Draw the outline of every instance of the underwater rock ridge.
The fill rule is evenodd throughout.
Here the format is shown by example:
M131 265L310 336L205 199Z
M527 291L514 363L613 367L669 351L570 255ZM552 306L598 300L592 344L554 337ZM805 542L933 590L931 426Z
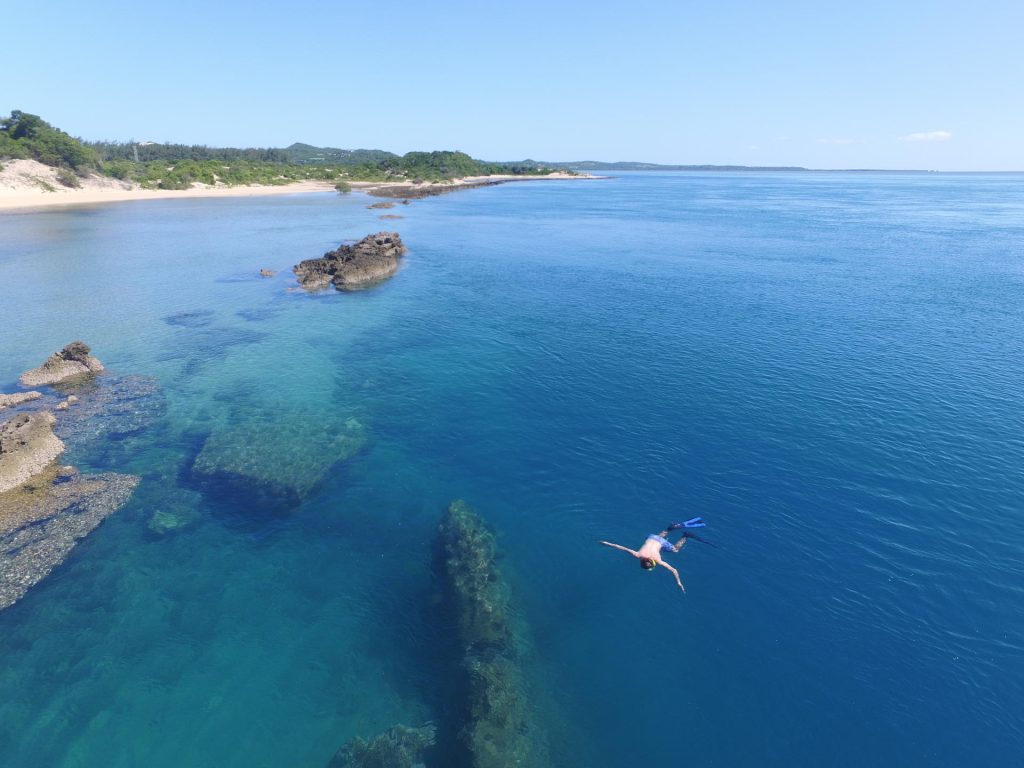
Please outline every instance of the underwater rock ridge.
M406 252L406 248L397 232L380 232L368 236L353 245L341 245L338 249L326 253L320 258L304 260L292 268L300 284L307 290L318 290L333 284L337 290L354 290L385 279L397 272L399 258Z
M525 645L523 633L514 623L508 585L496 563L497 549L494 534L465 501L457 500L449 506L439 528L438 542L448 600L455 614L460 647L464 649L462 664L466 696L463 724L460 737L469 753L473 768L539 767L548 765L546 741L532 714L520 648Z
M423 766L422 752L434 745L436 730L431 724L418 728L412 728L402 725L396 725L375 737L368 742L358 737L353 738L337 752L328 764L327 768L418 768Z
M550 763L544 730L540 728L532 708L525 673L525 630L515 618L509 586L496 563L498 552L494 533L464 500L451 502L438 528L435 551L435 571L443 592L441 604L456 626L450 670L441 665L438 673L458 681L451 706L445 705L441 731L452 735L433 750L437 730L431 725L416 729L398 724L369 742L354 738L337 752L326 768L491 768L549 768Z

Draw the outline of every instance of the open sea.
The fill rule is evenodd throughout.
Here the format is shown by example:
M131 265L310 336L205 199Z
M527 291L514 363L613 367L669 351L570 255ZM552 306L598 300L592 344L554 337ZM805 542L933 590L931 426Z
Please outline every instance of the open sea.
M58 569L0 617L0 767L12 768L323 768L347 739L373 736L398 723L457 728L447 701L453 628L440 610L434 551L438 521L451 500L465 498L495 531L518 622L528 643L526 671L554 767L952 767L1024 765L1024 176L860 173L642 173L592 181L514 183L420 200L390 211L405 218L381 222L365 194L150 201L0 215L0 391L17 391L16 377L74 339L86 340L111 374L155 377L163 405L146 430L76 442L63 459L85 470L141 475L133 500L80 543ZM366 446L290 507L196 481L191 465L210 436L256 442L273 430L284 463L306 468L323 438L354 420L365 429ZM369 233L395 229L410 249L394 279L356 294L292 292L291 265ZM648 534L698 514L717 549L693 541L674 557L687 589L596 542L603 538L637 549ZM153 530L160 511L189 522L176 531ZM427 763L455 768L441 743Z

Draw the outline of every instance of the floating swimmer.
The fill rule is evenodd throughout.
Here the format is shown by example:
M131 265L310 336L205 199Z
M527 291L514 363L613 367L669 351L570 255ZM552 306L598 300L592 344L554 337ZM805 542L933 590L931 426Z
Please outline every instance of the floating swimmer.
M706 527L706 523L702 517L695 517L684 522L672 524L658 534L650 534L639 551L635 551L620 545L601 540L601 544L626 552L639 559L641 567L645 570L651 571L660 565L672 573L680 589L686 592L677 570L661 559L661 552L668 552L678 553L685 544L688 539L694 539L712 546L716 545L694 533L689 529ZM670 532L677 530L682 530L681 537L676 544L672 544L666 537Z

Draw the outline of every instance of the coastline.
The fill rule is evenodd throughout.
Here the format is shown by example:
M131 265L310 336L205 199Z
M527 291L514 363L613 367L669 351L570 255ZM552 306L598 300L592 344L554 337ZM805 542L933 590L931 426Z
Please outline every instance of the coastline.
M75 189L50 185L51 189L45 189L39 184L28 180L15 184L0 184L0 213L36 209L157 199L239 197L329 192L335 192L334 183L319 181L302 181L279 185L220 186L196 185L186 190L151 190L100 177L93 177L83 181L83 187ZM355 181L349 182L353 191L386 196L388 190L412 188L422 191L424 196L460 189L519 181L570 180L603 178L586 174L572 175L564 173L556 173L548 176L524 176L504 175L467 177L445 182L415 185L408 181L380 182Z

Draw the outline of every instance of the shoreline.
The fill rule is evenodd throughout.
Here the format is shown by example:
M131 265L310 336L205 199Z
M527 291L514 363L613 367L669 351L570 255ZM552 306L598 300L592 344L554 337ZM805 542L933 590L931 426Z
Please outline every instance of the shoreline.
M0 213L26 211L74 206L136 201L190 198L250 197L321 192L337 193L333 182L302 181L279 185L224 186L213 187L198 185L186 190L153 190L136 187L127 188L111 179L113 183L76 189L57 188L52 191L28 184L15 187L0 188ZM414 185L409 181L374 182L362 181L349 182L353 191L386 196L387 191L411 188L421 191L426 196L467 188L519 181L537 181L597 179L602 177L585 174L575 175L556 173L548 176L523 176L503 175L466 177L444 182Z

